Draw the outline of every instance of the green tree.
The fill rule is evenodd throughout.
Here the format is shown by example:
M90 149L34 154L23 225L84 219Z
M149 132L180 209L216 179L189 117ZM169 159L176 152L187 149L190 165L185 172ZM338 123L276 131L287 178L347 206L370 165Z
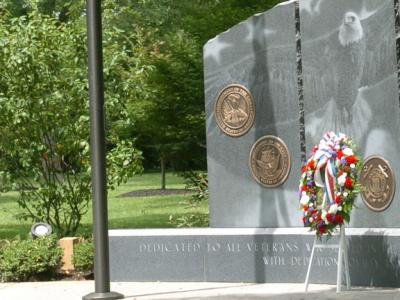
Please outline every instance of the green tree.
M89 134L86 32L86 21L82 14L65 22L60 22L57 18L41 13L39 5L30 8L29 13L13 19L5 10L0 17L0 63L2 67L0 82L0 169L4 177L8 178L21 193L18 204L25 210L21 217L50 223L60 236L74 234L79 226L83 215L87 212L91 188ZM140 93L138 87L145 77L147 67L141 64L141 52L145 52L141 42L144 36L141 28L127 34L107 22L119 17L116 13L105 12L104 51L104 72L105 76L108 185L112 188L124 181L133 174L142 170L142 157L140 152L134 148L132 139L121 139L119 132L131 123L126 108L126 101L133 101Z
M147 97L129 104L130 115L136 120L131 129L130 135L137 137L138 144L142 146L147 165L154 166L156 162L160 162L161 176L161 187L165 189L165 170L167 166L182 170L193 169L205 169L205 135L202 48L206 41L211 38L255 13L263 11L271 7L281 1L237 0L214 1L210 0L176 1L172 0L142 1L126 1L130 3L137 12L135 22L146 28L150 29L150 35L146 41L149 48L153 49L150 62L154 67L151 71L144 88L148 90Z

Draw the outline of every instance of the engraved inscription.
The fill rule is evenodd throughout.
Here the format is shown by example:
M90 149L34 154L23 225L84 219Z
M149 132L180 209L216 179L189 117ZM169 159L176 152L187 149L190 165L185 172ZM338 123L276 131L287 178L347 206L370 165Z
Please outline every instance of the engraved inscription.
M256 141L250 152L249 165L253 178L258 182L267 187L275 187L284 183L289 175L290 167L290 156L288 148L280 138L273 136L265 136Z
M372 156L367 158L363 165L361 173L361 178L360 182L363 187L362 193L362 198L366 206L372 210L378 212L385 210L389 207L393 199L395 191L395 181L393 172L388 162L383 158L379 156Z
M308 266L312 246L311 242L300 243L285 240L276 242L263 241L255 242L211 241L204 244L197 242L186 242L140 243L138 246L138 251L143 254L152 255L166 255L165 258L176 255L192 256L205 255L220 255L248 257L248 255L255 255L260 262L266 266L277 267L294 267L303 268ZM350 266L365 267L372 267L376 268L385 263L374 257L379 257L379 252L376 245L372 244L354 244L351 247L352 256L348 258ZM313 266L328 268L337 267L337 261L338 249L332 248L317 248L318 255L313 259ZM395 253L399 250L389 246L388 251L391 253ZM361 253L367 257L359 257Z
M236 137L243 135L252 127L255 117L255 106L254 101L249 91L245 87L238 84L232 84L225 87L218 95L214 108L216 121L221 130L229 136Z

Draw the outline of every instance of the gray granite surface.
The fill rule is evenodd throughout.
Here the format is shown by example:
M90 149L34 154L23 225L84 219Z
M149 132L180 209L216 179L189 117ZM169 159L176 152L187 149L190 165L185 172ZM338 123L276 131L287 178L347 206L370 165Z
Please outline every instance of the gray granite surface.
M300 14L303 67L305 123L307 148L308 152L318 142L325 131L332 130L345 133L354 139L358 146L361 154L365 158L371 155L380 155L387 159L394 170L396 179L400 178L400 162L399 158L400 140L399 128L400 120L396 49L394 0L375 1L371 0L339 0L331 1L318 0L314 1L300 1ZM399 227L398 214L400 207L400 193L397 193L391 205L386 211L378 213L370 211L363 203L359 196L355 204L359 207L352 212L351 227ZM348 18L355 18L352 23L345 22L346 14Z
M395 29L399 32L399 25L395 26L395 7L398 11L398 0L300 0L297 23L301 26L296 39L295 2L286 3L264 13L254 16L212 39L204 47L204 60L207 148L210 201L211 229L183 230L110 231L110 255L111 277L113 281L209 281L244 282L304 282L314 236L299 229L301 213L298 209L297 188L304 141L308 152L327 130L342 131L355 139L363 156L381 155L389 161L394 169L396 178L400 178L400 163L398 156L400 143L399 126L400 120ZM351 226L368 229L350 229L355 233L347 235L352 285L400 287L400 229L383 229L398 227L399 192L391 205L385 212L376 213L367 209L359 198L352 214ZM265 188L252 179L248 166L249 152L254 142L264 135L276 135L285 141L291 154L292 170L286 183L278 188ZM245 135L238 137L227 136L217 127L213 109L216 98L221 89L232 83L244 85L253 95L256 106L255 124ZM313 283L336 283L337 249L318 249L309 280ZM344 15L355 26L350 33L344 29L343 21ZM328 243L337 242L335 236ZM304 124L305 136L300 130ZM273 227L265 230L259 227Z
M204 63L206 114L207 150L210 197L210 215L212 227L266 227L301 226L297 199L298 173L300 162L299 121L297 90L295 21L294 16L295 12L294 3L276 7L264 13L254 16L212 39L204 47ZM276 188L266 188L257 183L251 176L248 164L250 150L255 141L265 135L274 135L280 137L288 146L291 156L292 168L288 179L285 184ZM231 137L223 133L216 124L214 113L214 106L218 93L226 86L233 83L244 85L255 98L256 114L254 125L249 132L240 137Z
M240 282L304 282L313 241L313 235L307 234L232 234L232 229L226 234L222 233L215 235L212 228L202 234L191 235L191 230L187 228L187 234L181 235L181 231L175 235L161 235L135 236L134 231L125 236L110 236L111 281L197 281ZM350 274L352 285L377 286L400 286L400 236L380 235L371 235L367 233L360 236L348 236ZM312 268L310 282L315 283L336 283L338 249L317 249ZM329 243L337 242L336 237L331 239Z

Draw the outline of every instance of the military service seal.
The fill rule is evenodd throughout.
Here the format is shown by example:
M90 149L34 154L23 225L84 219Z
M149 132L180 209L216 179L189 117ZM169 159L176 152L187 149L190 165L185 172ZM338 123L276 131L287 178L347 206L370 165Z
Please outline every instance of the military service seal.
M228 135L234 137L238 137L244 135L253 125L255 117L255 104L251 94L244 86L237 84L232 84L225 87L219 94L215 103L214 111L217 124L222 131Z
M361 194L365 205L370 209L377 212L383 211L389 207L393 199L395 192L395 181L393 172L388 161L379 156L370 156L365 161L362 168L360 182L363 187Z
M250 152L249 163L249 168L254 179L265 187L275 187L283 184L286 180L289 174L291 163L289 151L284 142L279 137L268 135L258 139L252 147Z

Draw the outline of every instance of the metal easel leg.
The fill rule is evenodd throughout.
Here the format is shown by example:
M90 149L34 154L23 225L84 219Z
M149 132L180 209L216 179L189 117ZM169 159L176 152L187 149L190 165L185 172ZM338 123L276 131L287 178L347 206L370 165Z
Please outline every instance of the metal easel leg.
M310 258L307 272L305 282L305 292L309 291L308 290L309 281L309 277L311 269L314 254L317 238L316 236L313 243L313 245Z
M345 268L346 284L347 290L350 290L351 288L351 282L349 268L348 254L347 245L345 237L345 229L343 226L343 242L344 260Z
M337 278L337 287L336 291L337 293L341 292L342 276L343 257L343 249L344 233L343 229L344 230L343 226L340 226L340 230L339 245L338 250L339 248L338 259Z

